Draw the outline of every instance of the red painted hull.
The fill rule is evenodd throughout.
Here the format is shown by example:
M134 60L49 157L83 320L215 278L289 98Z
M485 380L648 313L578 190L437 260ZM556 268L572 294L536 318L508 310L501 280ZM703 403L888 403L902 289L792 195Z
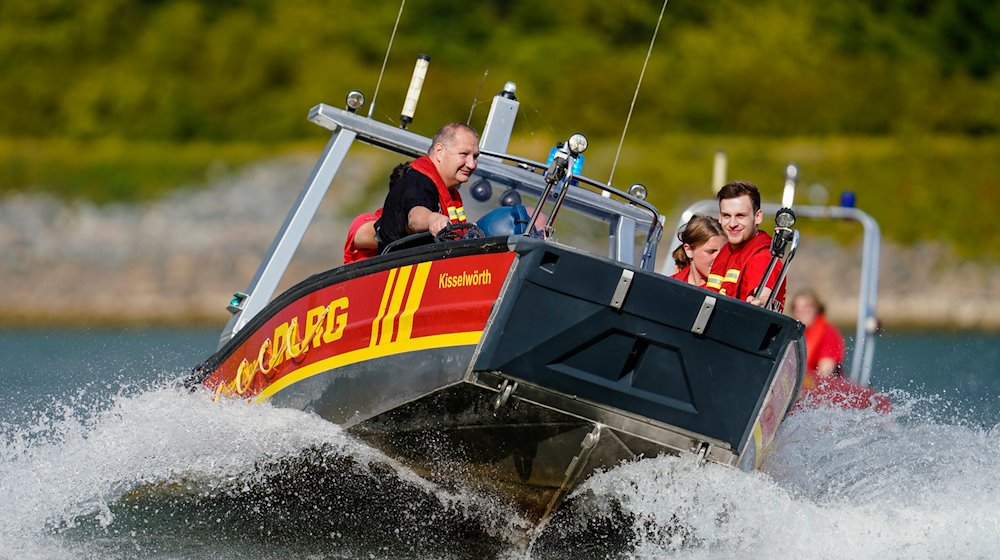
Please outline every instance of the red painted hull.
M350 279L309 292L279 310L252 331L204 380L204 385L218 394L258 399L268 398L296 382L344 366L391 355L442 347L477 344L514 258L512 251L452 258L406 265Z

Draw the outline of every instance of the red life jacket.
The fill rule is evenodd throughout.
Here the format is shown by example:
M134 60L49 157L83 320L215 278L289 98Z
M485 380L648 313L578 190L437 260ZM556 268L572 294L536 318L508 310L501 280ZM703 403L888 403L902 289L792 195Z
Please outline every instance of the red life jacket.
M706 284L707 288L744 301L756 288L764 274L770 261L769 249L771 238L766 232L758 231L758 233L735 252L732 252L731 245L727 244L720 250L714 262ZM767 281L767 287L772 288L781 270L780 261ZM783 307L785 296L785 282L777 290L776 299ZM750 275L755 277L747 279L748 268L754 269ZM753 266L747 266L754 258L758 259Z
M355 247L354 240L359 229L366 223L377 221L382 216L382 208L378 208L374 213L365 213L361 214L354 219L350 225L344 247L343 262L347 264L357 261L377 256L377 249L359 249Z
M422 156L412 162L411 167L432 180L437 189L441 213L447 216L452 224L467 222L463 203L457 187L447 187L444 183L433 163L428 156Z
M670 277L687 283L689 282L689 277L691 274L691 268L693 265L693 263L689 263L680 270L675 273ZM707 279L697 286L701 287L705 287L707 282Z
M819 321L820 317L818 314L814 321L806 330L805 343L806 341L806 372L802 384L802 389L811 389L815 387L818 379L816 374L819 358L818 354L821 340L827 333L829 326L825 321Z
M687 283L691 268L691 264L686 265L678 271L674 273L670 278L673 278Z

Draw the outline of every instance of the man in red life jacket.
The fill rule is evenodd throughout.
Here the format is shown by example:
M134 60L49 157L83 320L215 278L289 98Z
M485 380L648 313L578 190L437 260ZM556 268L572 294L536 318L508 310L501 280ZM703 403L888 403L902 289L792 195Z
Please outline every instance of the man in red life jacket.
M434 235L449 224L467 223L464 207L457 186L468 180L476 168L479 155L478 135L474 129L462 123L448 123L435 134L427 154L413 161L408 171L392 185L385 201L382 215L374 225L378 240L378 252L382 251L387 244L411 234L426 231ZM423 242L429 243L433 240L429 238Z
M781 262L777 264L759 298L754 297L754 293L766 272L771 260L770 248L771 236L758 229L763 220L758 187L752 183L744 181L735 181L724 185L717 195L720 209L720 221L728 241L719 252L710 271L706 288L731 296L758 306L763 306L771 293L781 270ZM775 299L779 311L783 308L785 300L785 282L778 289Z

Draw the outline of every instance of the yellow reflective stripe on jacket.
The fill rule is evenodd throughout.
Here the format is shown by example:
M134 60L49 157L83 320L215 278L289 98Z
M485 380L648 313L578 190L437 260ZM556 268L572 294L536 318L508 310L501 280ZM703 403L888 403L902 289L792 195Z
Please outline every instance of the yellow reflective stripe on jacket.
M738 269L729 269L726 273L725 277L723 280L723 282L735 283L738 282L741 271Z
M447 209L449 219L453 222L466 222L467 218L464 210L464 206L460 207L449 206Z
M720 289L723 281L722 277L716 274L709 274L706 285L706 287L713 289Z

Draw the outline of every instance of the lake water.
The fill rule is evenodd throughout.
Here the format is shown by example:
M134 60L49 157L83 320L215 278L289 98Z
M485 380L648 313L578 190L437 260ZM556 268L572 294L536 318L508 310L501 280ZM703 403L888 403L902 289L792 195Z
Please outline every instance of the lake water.
M661 457L623 465L591 478L558 520L523 552L514 538L516 521L502 508L471 495L436 488L342 433L337 427L305 413L231 401L213 403L206 393L185 391L177 382L186 371L214 350L218 330L136 330L46 331L0 330L0 510L0 558L202 558L214 560L232 558L634 558L993 558L1000 549L1000 426L1000 335L971 333L886 333L879 341L872 381L895 399L891 414L823 409L796 413L784 424L763 471L747 474L681 457Z

